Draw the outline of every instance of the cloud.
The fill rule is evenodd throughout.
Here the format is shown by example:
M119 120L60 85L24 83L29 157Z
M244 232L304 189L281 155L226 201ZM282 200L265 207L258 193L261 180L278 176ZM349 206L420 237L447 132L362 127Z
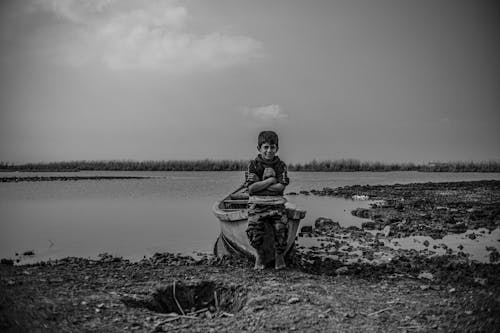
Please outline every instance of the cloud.
M243 112L247 115L253 117L257 119L266 121L273 120L277 120L284 119L288 118L288 114L284 113L279 105L275 104L270 105L251 108L247 107L243 108Z
M53 55L65 63L78 66L94 63L104 64L109 68L115 70L140 69L161 69L173 72L182 72L198 70L213 70L243 64L262 57L262 43L250 37L226 34L215 31L204 33L193 33L189 31L189 22L191 18L186 8L171 1L160 1L72 0L38 0L39 9L50 12L70 24L76 31L76 39L71 41L66 40L53 48Z
M30 10L34 11L41 10L51 12L60 18L76 23L85 23L98 15L103 14L107 8L117 2L117 0L34 0Z

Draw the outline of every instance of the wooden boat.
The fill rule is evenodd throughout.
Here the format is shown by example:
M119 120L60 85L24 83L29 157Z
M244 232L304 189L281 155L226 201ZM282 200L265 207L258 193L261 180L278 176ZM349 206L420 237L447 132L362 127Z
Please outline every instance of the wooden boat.
M250 244L246 231L248 224L248 216L247 211L249 196L245 187L241 187L221 200L215 203L213 207L213 212L220 222L221 232L214 246L214 254L219 257L230 255L238 254L250 257L255 257L256 251ZM287 201L285 204L288 218L288 242L286 254L293 248L297 231L299 226L300 220L305 217L305 210L299 209L293 204ZM265 224L266 231L264 239L264 263L269 265L274 259L274 232L272 226L268 223Z

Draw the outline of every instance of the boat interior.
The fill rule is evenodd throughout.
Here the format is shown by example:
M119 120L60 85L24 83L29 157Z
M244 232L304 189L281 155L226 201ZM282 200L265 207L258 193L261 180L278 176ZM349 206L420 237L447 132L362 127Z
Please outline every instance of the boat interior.
M225 210L238 210L247 209L249 196L247 188L242 188L229 195L229 196L225 198L222 202L221 208Z

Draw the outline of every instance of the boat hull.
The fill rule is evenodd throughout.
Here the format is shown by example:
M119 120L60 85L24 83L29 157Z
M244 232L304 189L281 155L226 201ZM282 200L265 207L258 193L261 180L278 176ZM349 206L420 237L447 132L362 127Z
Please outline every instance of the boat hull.
M220 222L221 233L214 247L214 254L219 257L237 254L243 255L249 257L256 257L256 249L252 247L246 233L248 226L248 218L247 209L233 210L223 209L223 202L217 202L214 206L214 213ZM288 218L288 237L286 251L287 254L293 247L297 231L301 220L305 215L305 211L297 208L292 204L287 202L285 205ZM263 248L264 254L264 263L268 264L274 261L275 251L274 230L271 223L265 223L265 231Z

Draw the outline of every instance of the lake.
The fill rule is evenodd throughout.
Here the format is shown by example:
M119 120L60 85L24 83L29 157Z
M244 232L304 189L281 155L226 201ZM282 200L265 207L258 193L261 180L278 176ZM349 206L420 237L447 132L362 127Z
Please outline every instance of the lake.
M219 225L211 210L213 204L241 184L244 172L88 172L71 173L20 173L2 172L1 177L45 176L153 176L149 179L56 181L36 182L0 183L0 258L11 258L28 250L33 250L36 255L32 258L23 257L22 263L70 256L93 257L105 252L134 260L163 251L183 253L210 252L219 232ZM286 192L359 184L386 184L420 182L463 181L493 179L500 180L500 173L432 173L410 172L290 172L291 183ZM307 210L307 214L301 225L311 224L320 216L330 217L344 225L360 225L363 220L350 215L350 211L357 207L368 207L370 202L300 195L289 197L290 201Z

